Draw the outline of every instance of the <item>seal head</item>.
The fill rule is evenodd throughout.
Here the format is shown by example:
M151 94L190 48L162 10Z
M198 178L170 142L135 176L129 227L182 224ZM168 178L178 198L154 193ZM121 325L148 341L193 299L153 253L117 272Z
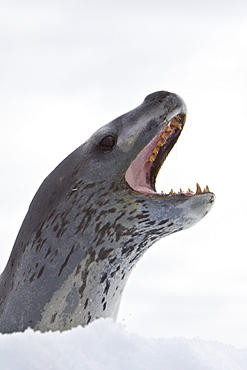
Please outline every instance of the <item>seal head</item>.
M165 236L192 226L204 217L212 207L214 196L207 187L202 192L198 184L195 195L192 191L164 194L158 194L155 189L155 181L161 165L176 142L184 126L186 115L186 106L179 96L165 91L160 91L147 96L143 103L135 109L119 117L101 128L87 141L72 153L44 180L31 203L18 235L6 267L0 278L0 332L5 333L23 331L29 327L42 331L53 330L67 330L80 324L85 325L95 319L102 317L116 317L123 290L132 269L138 260L153 243Z

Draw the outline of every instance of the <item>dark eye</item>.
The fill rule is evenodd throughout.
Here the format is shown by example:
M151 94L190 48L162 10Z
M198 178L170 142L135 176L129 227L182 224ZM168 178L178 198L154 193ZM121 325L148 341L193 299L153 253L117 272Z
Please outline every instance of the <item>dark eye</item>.
M112 135L109 135L105 137L100 141L99 145L102 151L106 152L110 152L114 147L115 146L116 140Z

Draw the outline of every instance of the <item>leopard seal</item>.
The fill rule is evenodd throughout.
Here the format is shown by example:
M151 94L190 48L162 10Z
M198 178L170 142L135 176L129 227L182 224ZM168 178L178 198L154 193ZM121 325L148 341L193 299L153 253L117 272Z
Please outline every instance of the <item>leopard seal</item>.
M160 238L190 227L203 218L211 208L215 197L206 186L203 192L198 184L196 194L189 190L185 192L160 194L155 191L155 181L161 165L176 142L184 126L186 115L186 107L180 96L164 91L159 91L147 96L141 105L102 127L58 165L52 173L44 180L33 199L18 234L11 254L0 279L0 332L7 333L22 331L29 327L39 331L58 330L63 331L79 325L85 325L99 317L109 317L116 318L123 290L132 269L148 248Z

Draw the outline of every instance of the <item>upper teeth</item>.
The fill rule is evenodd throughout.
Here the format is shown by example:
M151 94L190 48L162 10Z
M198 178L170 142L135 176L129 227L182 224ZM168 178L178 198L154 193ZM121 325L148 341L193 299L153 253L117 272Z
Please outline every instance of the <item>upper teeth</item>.
M166 141L169 137L175 128L177 128L180 130L182 130L182 125L178 122L182 119L178 116L176 116L172 118L172 119L165 128L165 131L163 131L160 138L156 143L157 146L152 150L152 154L149 158L150 163L151 162L154 162L158 153L159 153L160 148L164 145Z
M181 124L176 121L174 121L173 122L174 118L171 123L170 122L170 126L176 127L180 130L182 130L182 128Z
M152 153L157 154L158 154L159 150L159 148L157 147L155 147L152 152Z

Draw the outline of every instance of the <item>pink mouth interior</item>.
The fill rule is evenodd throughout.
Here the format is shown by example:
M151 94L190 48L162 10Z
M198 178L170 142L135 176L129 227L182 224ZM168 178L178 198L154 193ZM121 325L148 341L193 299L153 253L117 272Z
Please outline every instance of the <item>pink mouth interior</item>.
M142 193L148 193L157 194L151 187L150 182L150 173L153 162L150 159L151 156L157 156L152 152L156 147L160 148L161 143L163 147L166 144L167 140L178 128L176 127L170 126L171 120L158 134L157 136L153 138L149 144L139 153L130 166L126 172L125 176L126 180L132 189ZM166 139L162 138L162 134L166 132L167 137ZM167 134L166 130L169 125L171 131Z
M161 147L165 146L169 137L173 135L178 130L182 130L182 126L180 117L179 115L172 118L163 128L151 141L137 156L131 164L125 174L125 178L131 188L136 191L141 193L150 194L157 194L156 191L152 189L150 180L151 174L151 168ZM199 184L197 182L196 186L196 190L195 194L190 188L187 192L180 189L179 193L175 193L172 189L168 194L161 193L167 196L179 195L192 196L199 194L206 193L210 192L208 185L202 192L202 190Z

